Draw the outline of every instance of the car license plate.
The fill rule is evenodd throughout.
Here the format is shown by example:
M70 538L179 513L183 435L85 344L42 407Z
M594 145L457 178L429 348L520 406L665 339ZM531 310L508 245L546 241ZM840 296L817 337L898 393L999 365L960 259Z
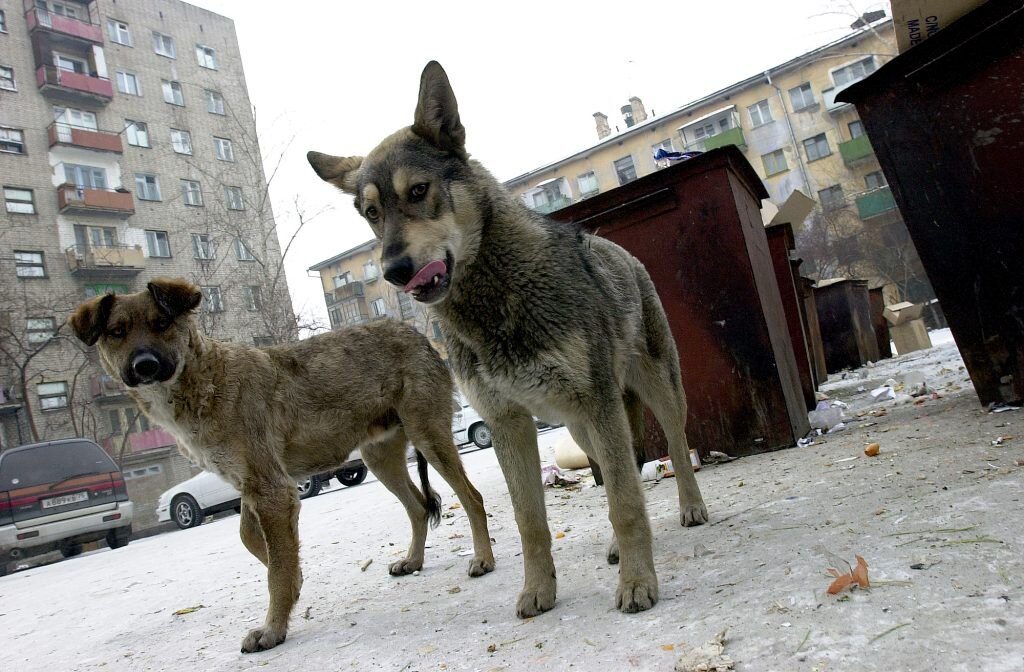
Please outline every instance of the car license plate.
M41 507L44 509L51 508L88 500L89 495L87 491L77 493L59 496L47 499L41 500Z

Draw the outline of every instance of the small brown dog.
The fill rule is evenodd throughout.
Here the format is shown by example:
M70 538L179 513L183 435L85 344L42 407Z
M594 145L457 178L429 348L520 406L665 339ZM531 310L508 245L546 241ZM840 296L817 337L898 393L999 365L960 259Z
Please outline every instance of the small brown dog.
M340 466L357 447L368 468L404 504L414 531L406 558L389 566L391 575L407 574L422 568L428 520L440 518L439 499L426 482L426 459L453 488L469 518L475 548L468 575L477 577L493 570L494 562L482 498L466 477L451 432L453 385L448 369L426 339L409 326L387 319L310 338L301 342L262 349L204 337L191 314L203 298L199 288L184 280L153 280L143 293L98 296L78 306L69 322L80 340L96 346L106 372L124 381L143 413L177 437L181 451L206 469L217 472L242 493L240 533L244 546L268 568L270 602L264 625L250 631L241 644L243 653L271 648L285 640L289 616L301 587L297 532L299 505L295 479ZM406 462L407 439L417 448L423 493L410 480Z

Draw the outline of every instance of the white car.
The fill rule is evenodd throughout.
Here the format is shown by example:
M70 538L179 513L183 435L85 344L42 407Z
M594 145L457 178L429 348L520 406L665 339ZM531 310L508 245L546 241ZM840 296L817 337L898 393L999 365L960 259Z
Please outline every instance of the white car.
M452 430L456 445L460 446L472 442L480 448L488 448L492 446L491 430L481 418L477 412L460 394L458 398L460 409L453 414Z

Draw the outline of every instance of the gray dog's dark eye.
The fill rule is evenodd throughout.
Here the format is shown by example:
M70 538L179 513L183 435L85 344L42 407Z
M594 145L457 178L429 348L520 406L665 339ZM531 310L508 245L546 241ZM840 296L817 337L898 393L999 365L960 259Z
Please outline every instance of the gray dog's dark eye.
M365 214L366 218L371 221L375 221L379 218L379 213L376 207L371 206L366 209Z
M409 192L410 201L414 202L422 200L426 195L430 185L426 183L420 183L412 186Z

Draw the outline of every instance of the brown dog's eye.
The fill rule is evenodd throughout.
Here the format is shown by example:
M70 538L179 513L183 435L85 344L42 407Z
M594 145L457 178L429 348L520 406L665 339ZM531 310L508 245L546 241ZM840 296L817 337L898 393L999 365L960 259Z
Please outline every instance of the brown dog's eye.
M366 209L365 214L367 219L372 222L376 222L379 217L379 212L375 206L371 206Z
M410 202L417 202L423 200L427 193L429 188L429 183L420 183L412 186L409 192L409 198Z
M108 331L108 336L115 338L124 338L126 334L126 329L122 326L115 326Z
M167 330L172 324L172 320L163 317L157 319L153 324L154 329L159 332Z

